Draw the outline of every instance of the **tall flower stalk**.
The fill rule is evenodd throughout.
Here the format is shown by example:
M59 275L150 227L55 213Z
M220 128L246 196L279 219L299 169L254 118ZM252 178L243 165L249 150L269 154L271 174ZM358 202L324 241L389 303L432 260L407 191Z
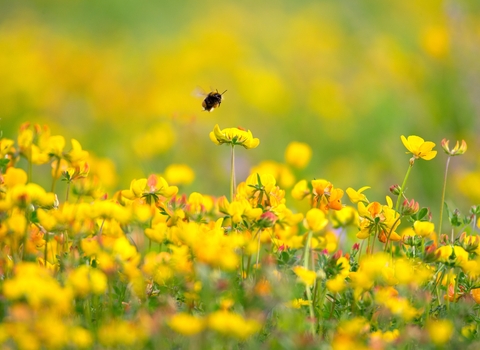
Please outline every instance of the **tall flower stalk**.
M220 129L217 123L212 132L210 132L209 136L212 142L218 145L225 144L231 145L231 163L230 186L230 200L233 201L235 193L235 165L234 148L236 145L240 145L247 149L251 149L255 148L259 145L260 141L258 138L254 138L250 130L246 130L239 128L232 128Z
M230 185L230 201L232 201L234 200L236 184L235 175L235 151L234 153L235 146L233 143L231 146L231 166Z
M429 160L433 159L436 155L438 151L433 151L434 146L435 148L435 143L428 141L424 141L424 139L418 136L412 135L407 138L402 135L401 138L402 142L409 152L406 153L412 153L413 155L410 159L409 163L409 167L405 176L396 202L395 211L398 213L399 208L402 197L403 197L409 175L416 159L420 159Z
M449 140L444 139L440 142L443 149L448 156L447 158L444 176L441 201L439 219L439 229L438 231L440 235L442 231L443 214L445 199L446 188L449 165L451 157L458 155L461 155L465 153L467 149L466 141L462 140L461 146L457 140L455 147L452 149L449 148ZM452 239L453 242L453 236Z

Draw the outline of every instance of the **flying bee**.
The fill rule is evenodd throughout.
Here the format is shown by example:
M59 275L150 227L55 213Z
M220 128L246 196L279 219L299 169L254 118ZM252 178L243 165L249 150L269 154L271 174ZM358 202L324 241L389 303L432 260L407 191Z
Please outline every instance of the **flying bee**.
M220 107L223 98L223 94L227 91L226 89L223 93L219 93L217 89L207 94L203 102L202 103L203 110L210 112L214 110L216 108Z

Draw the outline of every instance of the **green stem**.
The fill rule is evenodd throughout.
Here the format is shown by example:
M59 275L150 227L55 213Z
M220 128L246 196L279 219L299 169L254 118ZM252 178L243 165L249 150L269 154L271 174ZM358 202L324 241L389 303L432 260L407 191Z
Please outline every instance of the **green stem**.
M390 229L388 234L386 244L385 242L384 252L388 251L387 250L388 243L390 242L390 237L392 233L394 228L396 225L399 220L400 222L400 220L402 216L400 215L396 220ZM392 257L393 255L393 245L392 247Z
M66 202L68 202L69 196L70 186L71 182L69 181L67 182L66 197Z
M439 227L438 232L439 236L442 232L442 229L443 213L445 197L446 189L447 177L450 159L450 156L448 156L446 163L446 167L445 169L443 186L442 193L441 204L439 218Z
M51 192L53 192L54 194L56 182L57 178L57 174L59 170L60 166L60 160L61 159L57 158L57 162L54 174L53 175L53 179L52 183Z
M259 257L260 253L261 237L261 230L259 229L257 233L258 237L258 241L257 254L255 270L255 274L254 275L256 280L257 271L259 267Z
M304 268L307 269L308 269L309 256L310 250L310 244L313 233L311 230L308 233L307 240L305 244L304 259Z
M48 250L49 232L47 231L45 231L44 235L45 239L45 243L44 258L44 262L46 268L47 266Z
M311 286L305 285L306 291L307 299L309 303L309 313L310 317L312 320L312 322L310 322L311 326L311 331L313 337L315 334L315 326L313 322L314 318L314 312L310 287ZM305 244L304 259L304 269L308 269L309 262L310 244L313 232L310 230L308 233L307 240Z
M234 147L235 147L232 143L231 150L231 167L230 186L230 201L233 202L235 193L235 166Z
M403 196L406 184L408 178L411 170L413 166L413 161L411 160L405 176L403 182L401 186L399 195L398 196L395 208L395 211L398 213L400 202Z

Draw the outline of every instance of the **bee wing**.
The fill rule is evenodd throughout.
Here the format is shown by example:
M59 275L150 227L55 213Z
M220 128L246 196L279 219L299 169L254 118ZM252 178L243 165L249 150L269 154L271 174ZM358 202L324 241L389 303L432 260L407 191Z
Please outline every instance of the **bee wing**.
M192 95L195 97L199 98L203 98L207 96L209 94L202 89L202 88L198 86L192 91Z

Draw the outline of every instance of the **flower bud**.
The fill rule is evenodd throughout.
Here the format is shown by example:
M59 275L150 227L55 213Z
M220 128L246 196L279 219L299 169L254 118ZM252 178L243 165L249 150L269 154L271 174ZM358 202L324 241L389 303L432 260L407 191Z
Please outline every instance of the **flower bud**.
M440 243L445 245L449 244L450 241L448 235L446 234L441 234L440 237Z
M429 263L436 261L439 257L441 252L437 252L437 247L435 243L433 243L425 248L424 262Z
M472 252L476 251L480 243L480 237L478 236L466 236L465 232L461 234L460 241L462 245L462 246L468 253L472 253Z
M262 213L258 222L258 225L261 227L265 228L269 227L273 227L278 218L274 213L270 211L265 211L267 212Z
M457 140L455 147L452 149L449 148L449 140L448 140L444 138L441 142L441 145L446 154L450 155L451 156L461 155L465 153L467 149L467 145L465 141L463 139L460 146L458 141Z
M398 196L401 192L401 187L397 184L390 186L390 188L389 189L391 193Z
M404 215L409 216L413 215L419 211L419 203L414 201L414 199L411 199L409 202L406 198L403 203L401 209L401 213Z

